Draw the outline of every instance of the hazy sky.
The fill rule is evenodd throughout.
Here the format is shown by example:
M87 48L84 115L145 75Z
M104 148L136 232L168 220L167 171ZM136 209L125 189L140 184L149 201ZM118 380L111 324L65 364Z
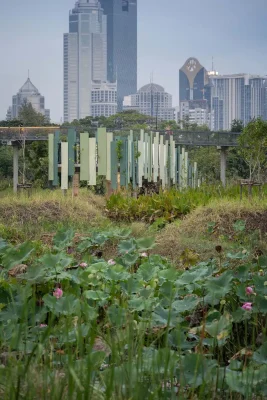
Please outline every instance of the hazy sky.
M178 71L188 57L195 56L208 70L211 66L211 60L214 55L216 69L222 74L244 72L267 75L267 0L138 0L138 86L148 83L152 70L154 74L154 81L162 86L173 95L174 105L178 105ZM0 120L5 118L7 108L11 103L12 97L24 83L29 69L31 80L46 98L46 107L51 109L52 121L59 121L63 114L63 33L68 32L68 13L76 0L0 0Z

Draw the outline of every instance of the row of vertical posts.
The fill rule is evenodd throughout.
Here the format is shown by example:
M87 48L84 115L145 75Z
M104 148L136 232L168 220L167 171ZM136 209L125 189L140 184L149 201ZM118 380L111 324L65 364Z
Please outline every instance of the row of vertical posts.
M60 166L61 180L61 190L68 190L69 180L79 171L81 181L87 181L90 186L96 185L97 176L102 176L106 178L107 186L116 191L119 186L128 188L130 184L134 190L143 186L144 181L159 183L163 189L171 186L175 186L183 189L189 186L195 188L199 186L197 164L189 162L188 155L185 149L175 145L175 141L172 136L165 140L165 135L146 133L142 129L137 141L134 137L132 131L125 137L116 136L111 132L106 132L106 128L99 128L96 137L90 138L88 132L80 133L80 139L78 143L75 131L71 128L68 133L68 141L60 141L59 131L49 135L49 179L53 186L58 186L58 166Z

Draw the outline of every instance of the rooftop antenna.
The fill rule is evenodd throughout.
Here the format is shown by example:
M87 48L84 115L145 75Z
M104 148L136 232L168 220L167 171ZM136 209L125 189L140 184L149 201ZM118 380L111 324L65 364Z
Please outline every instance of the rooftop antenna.
M30 70L28 68L28 79L30 79Z
M150 96L151 106L151 116L152 118L154 113L153 110L154 112L153 107L153 71L151 72L150 81L150 86L151 96L150 94L151 98Z
M212 55L212 71L214 71L214 57Z

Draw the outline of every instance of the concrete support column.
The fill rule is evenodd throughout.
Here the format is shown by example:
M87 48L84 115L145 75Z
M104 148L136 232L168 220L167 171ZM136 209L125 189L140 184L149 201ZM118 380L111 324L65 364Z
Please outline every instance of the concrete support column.
M225 185L226 187L226 176L227 158L227 147L221 147L220 150L220 175L221 181L224 187Z
M18 166L19 154L19 150L18 146L14 145L13 148L13 192L16 193L17 193L18 180L19 164Z

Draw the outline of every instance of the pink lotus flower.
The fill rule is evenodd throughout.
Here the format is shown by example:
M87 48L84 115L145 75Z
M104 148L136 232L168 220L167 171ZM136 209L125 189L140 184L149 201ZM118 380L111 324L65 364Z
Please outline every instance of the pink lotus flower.
M253 288L251 287L246 287L246 294L249 295L253 294L254 292Z
M248 302L247 302L243 304L242 309L243 309L247 311L251 311L252 309L252 303Z
M108 265L115 265L116 263L113 259L109 259L111 260L108 260Z
M144 253L141 253L141 257L145 257L143 258L148 257L148 254L146 252L142 252Z
M85 268L89 265L88 264L84 262L82 262L81 264L80 262L80 267Z
M47 324L40 324L39 326L40 328L44 328L47 327Z
M55 291L53 292L53 296L57 298L58 299L62 297L63 295L63 290L59 288L55 289Z

